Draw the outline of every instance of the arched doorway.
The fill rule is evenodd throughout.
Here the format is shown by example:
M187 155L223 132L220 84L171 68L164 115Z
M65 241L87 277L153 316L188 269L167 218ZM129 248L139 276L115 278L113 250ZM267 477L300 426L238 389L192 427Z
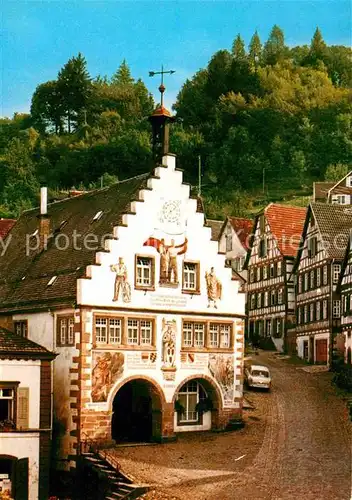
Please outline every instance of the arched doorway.
M148 442L160 440L161 434L161 429L162 407L161 396L158 389L148 380L136 378L128 381L120 387L114 398L112 405L113 412L111 430L112 438L117 442Z
M174 406L176 414L175 419L175 428L176 432L181 432L193 430L205 430L216 429L218 426L218 421L219 411L222 406L222 401L220 392L212 380L207 377L192 377L188 378L181 383L175 392L174 401Z

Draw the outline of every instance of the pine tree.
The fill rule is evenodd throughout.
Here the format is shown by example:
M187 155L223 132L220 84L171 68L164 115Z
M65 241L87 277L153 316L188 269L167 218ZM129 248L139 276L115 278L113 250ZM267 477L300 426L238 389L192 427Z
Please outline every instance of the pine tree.
M87 70L87 64L85 59L80 52L77 57L72 57L59 72L57 82L57 88L62 100L67 120L69 134L73 123L76 127L84 122L83 111L87 106L91 93L92 88L91 79Z
M251 39L249 46L249 59L255 66L256 68L259 63L260 63L262 55L262 45L257 31L255 31L255 32Z
M310 48L309 59L310 57L312 63L316 63L319 60L323 61L326 55L326 50L327 48L322 36L321 32L317 26L311 42Z
M241 34L238 34L233 43L232 48L232 52L235 59L239 61L242 61L246 59L246 55L245 46L244 42L240 35Z
M263 56L265 64L274 65L284 59L286 55L287 51L284 41L284 34L280 27L274 25L272 29L268 39L264 46Z
M134 83L134 79L132 78L130 70L127 64L125 58L118 69L112 77L111 82L111 83L115 85L125 86L129 86L133 84Z

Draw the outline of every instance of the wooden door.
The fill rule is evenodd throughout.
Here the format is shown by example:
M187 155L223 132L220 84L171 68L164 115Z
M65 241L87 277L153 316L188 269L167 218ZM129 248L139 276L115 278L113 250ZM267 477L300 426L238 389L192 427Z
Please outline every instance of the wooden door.
M317 339L316 342L316 362L319 363L327 363L328 359L328 344L327 339Z

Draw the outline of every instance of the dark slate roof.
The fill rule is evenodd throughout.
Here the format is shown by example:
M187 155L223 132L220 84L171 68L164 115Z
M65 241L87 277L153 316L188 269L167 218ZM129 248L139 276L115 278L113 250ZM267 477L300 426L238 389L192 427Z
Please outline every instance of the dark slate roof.
M84 275L86 265L94 264L96 251L103 249L103 245L97 244L93 249L83 248L82 241L86 235L93 234L100 243L105 237L113 237L113 227L122 224L122 215L131 211L131 201L139 199L139 190L148 188L148 173L120 182L108 187L63 200L48 205L48 214L50 218L50 230L56 235L57 243L49 242L47 250L26 252L26 241L28 247L28 239L35 244L36 238L33 234L38 227L39 208L23 212L11 232L11 241L4 255L0 256L0 313L11 309L12 304L16 309L23 308L24 304L40 302L42 304L58 300L62 302L75 300L76 294L76 279ZM97 221L92 220L99 211L103 211L102 215ZM48 286L49 279L54 276L58 277L52 285ZM74 246L74 234L81 235L75 239L79 245ZM68 245L66 250L60 249L60 245Z
M334 204L316 203L311 203L310 206L324 243L328 258L332 259L343 260L345 254L351 227L352 229L352 207Z
M5 219L1 218L0 221L0 238L4 239L10 231L14 225L16 221L15 219Z
M224 221L215 220L207 219L206 222L206 226L211 228L211 240L216 241L218 241L220 236L221 229L223 225Z
M35 358L39 358L53 359L56 355L38 344L28 339L18 335L6 329L0 327L0 359L16 357Z

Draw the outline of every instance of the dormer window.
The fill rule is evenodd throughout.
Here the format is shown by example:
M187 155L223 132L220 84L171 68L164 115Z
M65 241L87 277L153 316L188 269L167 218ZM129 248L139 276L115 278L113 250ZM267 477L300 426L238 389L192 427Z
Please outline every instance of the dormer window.
M350 177L347 177L346 182L347 187L352 187L352 176L348 176Z
M98 221L101 217L103 213L103 211L98 211L93 218L93 222L96 221Z

